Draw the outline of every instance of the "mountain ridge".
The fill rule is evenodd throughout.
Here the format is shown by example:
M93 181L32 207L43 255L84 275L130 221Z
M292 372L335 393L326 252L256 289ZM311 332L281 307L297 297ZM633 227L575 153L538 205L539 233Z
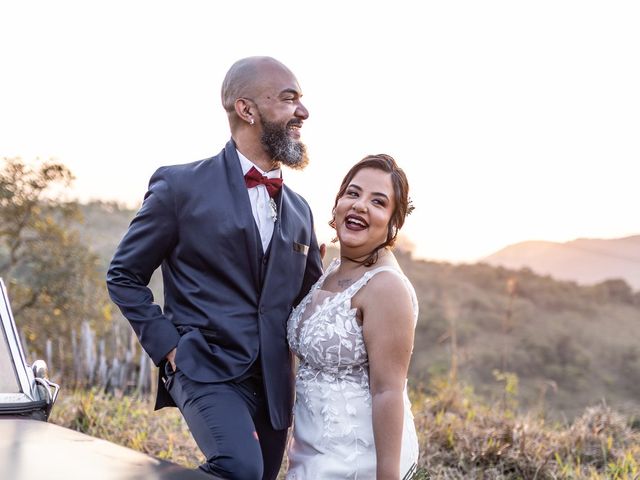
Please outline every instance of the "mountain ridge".
M613 279L624 279L634 290L640 290L640 235L632 235L613 239L589 238L580 238L566 242L557 242L538 240L520 242L508 246L480 260L490 265L513 269L529 268L538 274L549 275L559 280L575 281L581 284L590 285Z

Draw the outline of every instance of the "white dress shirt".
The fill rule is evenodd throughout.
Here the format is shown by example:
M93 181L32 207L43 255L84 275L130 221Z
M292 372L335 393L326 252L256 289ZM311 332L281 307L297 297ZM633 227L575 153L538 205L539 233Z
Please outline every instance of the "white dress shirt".
M259 185L247 189L252 209L252 213L260 234L263 252L266 252L273 234L275 221L272 215L273 213L270 203L270 197L264 185ZM261 174L271 178L281 178L281 169L275 169L268 172L263 171L236 149L241 165L243 176L253 167Z

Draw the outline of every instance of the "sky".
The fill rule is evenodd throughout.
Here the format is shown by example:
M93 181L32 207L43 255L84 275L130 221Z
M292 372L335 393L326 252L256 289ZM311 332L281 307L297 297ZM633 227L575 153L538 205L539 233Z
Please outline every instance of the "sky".
M348 168L369 153L389 153L407 173L415 209L402 230L421 258L470 263L513 243L529 240L567 241L577 238L615 238L640 233L640 2L631 1L382 1L213 1L117 0L0 2L0 157L20 157L26 161L54 159L68 165L77 178L68 194L72 198L114 200L132 207L140 204L150 176L161 165L191 162L218 154L231 135L219 97L220 85L229 66L237 59L254 55L271 55L286 64L298 78L310 116L301 131L312 161L304 172L284 171L285 182L307 198L313 210L319 239L326 242L333 236L327 225L336 191Z

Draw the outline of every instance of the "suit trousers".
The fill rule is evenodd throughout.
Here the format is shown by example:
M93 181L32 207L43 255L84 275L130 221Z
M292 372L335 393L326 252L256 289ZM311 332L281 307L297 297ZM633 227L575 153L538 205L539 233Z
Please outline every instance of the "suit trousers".
M258 374L237 380L219 383L202 383L191 380L178 369L174 372L167 361L165 368L165 387L180 410L198 446L205 455L206 461L199 468L217 478L244 480L275 480L280 469L287 437L287 430L274 430L270 422L262 380Z

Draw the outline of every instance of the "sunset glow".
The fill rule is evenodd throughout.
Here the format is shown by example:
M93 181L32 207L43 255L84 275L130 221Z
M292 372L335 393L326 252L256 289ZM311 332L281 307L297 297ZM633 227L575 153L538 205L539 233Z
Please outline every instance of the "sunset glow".
M273 2L147 1L125 2L4 2L0 7L0 62L0 156L28 159L53 157L68 165L77 177L73 194L84 200L100 198L138 206L151 173L160 165L191 162L218 153L230 135L218 95L222 78L233 60L250 55L271 55L288 65L298 77L310 115L302 130L312 161L305 173L285 171L285 181L307 198L314 212L320 240L327 241L332 237L327 223L340 180L351 165L369 153L390 153L407 172L416 209L404 228L420 256L451 261L474 261L511 243L527 240L565 241L580 237L614 238L639 233L640 167L640 62L640 7L637 2L543 1L524 3L506 1L470 2Z

